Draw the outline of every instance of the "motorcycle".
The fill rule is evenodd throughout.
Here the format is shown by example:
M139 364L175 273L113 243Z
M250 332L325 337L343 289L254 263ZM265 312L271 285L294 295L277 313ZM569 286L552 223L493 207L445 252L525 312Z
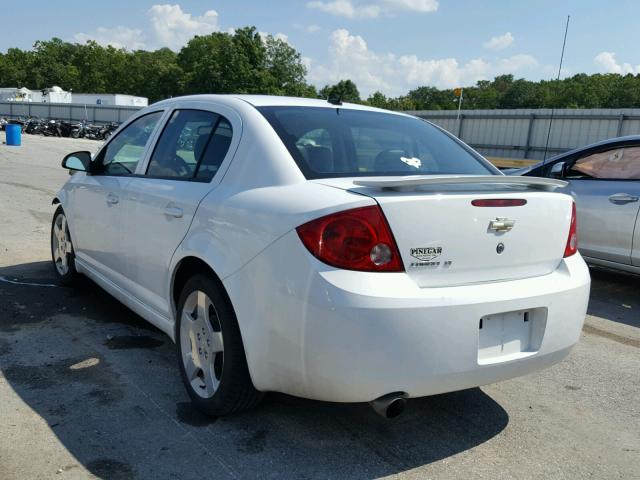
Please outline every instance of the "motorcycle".
M45 123L44 127L41 132L45 136L52 136L61 137L62 133L61 122L58 120L50 120Z
M25 120L21 119L17 120L22 122L22 132L29 134L41 134L46 125L45 121L39 118L35 117L30 117Z
M81 122L60 121L60 132L63 137L80 138L82 127Z
M106 140L118 129L120 124L117 122L112 122L108 124L106 124L103 128L102 137L105 141Z
M102 127L97 125L91 124L84 124L84 138L96 140L102 139Z

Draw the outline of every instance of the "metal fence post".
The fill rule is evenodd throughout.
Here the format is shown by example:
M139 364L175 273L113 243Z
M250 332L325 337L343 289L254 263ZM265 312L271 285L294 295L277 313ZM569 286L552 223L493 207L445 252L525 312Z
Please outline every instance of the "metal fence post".
M530 145L533 126L536 116L535 114L531 113L529 119L527 134L525 147L524 150L524 159L528 159L528 155L530 150L531 145Z
M463 126L464 118L465 120L466 116L465 114L460 114L459 119L458 126L458 130L457 137L462 140Z
M625 119L625 114L623 113L621 113L619 117L617 128L617 132L616 135L617 137L621 136L623 127L623 123Z

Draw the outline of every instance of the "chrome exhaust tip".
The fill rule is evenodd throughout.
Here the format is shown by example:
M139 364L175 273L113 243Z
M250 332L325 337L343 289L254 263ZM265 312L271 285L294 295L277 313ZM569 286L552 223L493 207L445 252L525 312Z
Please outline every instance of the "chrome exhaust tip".
M407 394L403 392L395 392L380 397L370 402L370 404L375 412L387 419L394 418L400 415L405 410Z

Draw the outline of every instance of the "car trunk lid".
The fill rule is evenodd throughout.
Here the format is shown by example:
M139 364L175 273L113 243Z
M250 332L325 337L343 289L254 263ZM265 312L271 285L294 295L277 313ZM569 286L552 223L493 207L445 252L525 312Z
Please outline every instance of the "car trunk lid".
M551 192L556 188L564 186L565 182L531 177L516 177L496 176L421 176L399 177L359 177L313 180L315 182L365 195L375 199L383 210L397 243L407 274L421 287L438 287L500 281L544 275L554 271L562 259L567 239L571 214L571 197ZM515 206L495 206L506 202L488 202L490 206L475 206L472 202L483 205L487 203L473 200L519 200Z

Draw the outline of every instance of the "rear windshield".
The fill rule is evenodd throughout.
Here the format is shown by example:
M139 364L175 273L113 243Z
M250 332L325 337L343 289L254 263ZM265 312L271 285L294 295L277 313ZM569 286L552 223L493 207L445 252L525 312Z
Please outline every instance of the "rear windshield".
M297 163L302 172L308 179L334 177L445 174L476 174L483 175L496 173L491 168L485 165L455 140L432 125L419 119L392 114L339 108L271 106L258 108L275 130Z

